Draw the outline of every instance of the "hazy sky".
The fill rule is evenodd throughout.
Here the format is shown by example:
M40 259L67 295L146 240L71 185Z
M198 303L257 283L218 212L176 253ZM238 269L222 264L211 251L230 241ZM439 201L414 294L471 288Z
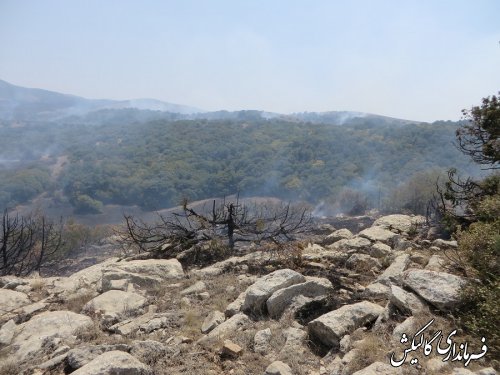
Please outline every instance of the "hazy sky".
M286 113L306 111L352 110L417 120L459 119L461 109L480 103L482 97L498 93L500 87L500 0L399 0L389 1L281 0L173 1L129 0L0 0L0 79L22 86L36 87L93 98L129 99L134 98L151 98L213 110L259 109Z

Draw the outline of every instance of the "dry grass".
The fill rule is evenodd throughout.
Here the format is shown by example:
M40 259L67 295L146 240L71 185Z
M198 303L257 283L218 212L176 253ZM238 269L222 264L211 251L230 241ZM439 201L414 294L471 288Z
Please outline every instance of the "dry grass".
M357 350L356 354L352 360L348 365L349 373L353 373L364 368L377 361L383 362L387 362L387 352L386 345L387 343L382 336L372 333L367 333L361 341L357 341L354 345Z
M87 291L82 293L77 293L67 298L63 304L63 309L64 309L78 313L80 313L85 304L87 304L90 300L94 298L96 294L91 291Z
M18 363L11 359L8 359L4 361L2 360L3 363L0 364L0 375L18 375L19 373L19 367Z

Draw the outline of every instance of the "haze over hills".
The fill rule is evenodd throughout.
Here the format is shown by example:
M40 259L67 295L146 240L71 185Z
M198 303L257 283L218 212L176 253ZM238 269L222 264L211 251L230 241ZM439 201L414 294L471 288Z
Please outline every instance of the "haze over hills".
M0 79L0 119L5 120L55 120L70 116L81 116L96 111L108 109L120 109L135 108L141 110L163 111L184 114L189 114L203 112L199 109L177 104L168 103L153 99L112 100L106 99L88 99L72 95L64 94L36 88L27 88L14 85Z
M191 106L169 103L154 99L136 99L126 100L92 99L35 88L25 88L0 80L0 120L9 121L52 121L69 120L81 123L96 123L122 121L124 116L136 121L164 119L175 120L193 120L197 119L218 120L236 120L279 119L292 122L326 123L336 125L368 124L375 125L391 125L402 126L418 122L405 120L361 112L347 111L309 112L298 112L290 114L284 114L255 110L228 111L224 110L207 112Z

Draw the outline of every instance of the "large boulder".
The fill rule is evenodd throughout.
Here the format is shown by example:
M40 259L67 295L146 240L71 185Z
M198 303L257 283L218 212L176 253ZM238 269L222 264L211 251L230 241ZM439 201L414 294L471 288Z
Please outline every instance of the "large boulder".
M72 372L73 375L93 375L97 374L102 375L152 375L153 373L150 367L145 365L131 355L122 351L109 351L100 355L76 371Z
M407 233L414 228L426 222L424 216L411 216L398 214L394 214L381 217L374 222L372 226L378 226L399 233Z
M413 315L417 315L427 310L427 307L418 297L411 293L407 292L401 288L395 285L391 285L390 296L390 302L403 312L412 314Z
M278 290L272 294L267 301L266 304L269 315L274 318L279 318L287 307L288 307L294 303L298 296L307 297L301 301L302 303L306 301L308 302L315 298L321 297L325 297L329 292L333 291L333 285L328 279L322 278L309 278L306 282L294 285Z
M374 362L369 366L361 370L355 372L353 375L382 375L380 374L387 375L397 375L401 373L400 369L391 366L390 364L382 362Z
M107 291L113 289L112 280L125 280L142 288L152 288L157 286L166 281L170 280L181 279L184 275L182 266L177 259L149 259L147 260L136 260L132 261L115 263L110 264L102 268L102 290Z
M325 237L321 243L323 245L329 245L340 240L345 239L349 239L353 237L353 233L349 230L344 228L335 231L326 237Z
M373 242L392 243L398 236L397 234L389 230L383 228L381 227L373 226L360 232L359 236L367 239Z
M198 340L198 344L206 347L209 346L209 347L219 340L222 339L231 334L234 334L235 332L244 328L251 324L251 320L243 313L238 313L216 327L212 330L205 336Z
M123 344L117 344L113 345L86 345L77 347L72 349L67 352L66 359L66 366L73 370L79 369L96 358L102 354L106 352L119 350L121 351L128 352L132 349L129 345Z
M245 298L241 308L241 311L261 313L267 299L275 292L280 289L282 289L292 285L305 282L306 280L304 276L290 269L282 269L273 272L259 279L253 284L246 289L245 294Z
M285 363L281 361L275 361L269 365L266 369L265 371L265 375L292 375L293 373L290 367Z
M346 262L346 268L360 272L365 272L373 269L378 271L383 267L377 259L372 257L366 254L355 253L350 256Z
M397 256L388 268L378 277L376 281L383 284L388 285L395 283L399 283L402 274L410 262L410 256L407 254L402 254Z
M124 316L137 315L139 311L138 310L146 304L147 300L146 298L138 294L131 292L126 292L118 290L110 290L92 299L83 307L82 311L88 314L96 315L100 314L102 318L108 321L114 321Z
M443 311L448 311L459 305L460 301L460 291L466 282L464 278L454 275L442 272L438 272L429 270L413 269L409 269L403 273L402 278L404 285L412 290L425 300L439 309Z
M0 317L4 316L15 311L17 309L23 306L27 305L31 303L27 295L23 293L12 290L6 289L0 289Z
M17 326L14 335L11 346L15 351L14 355L17 360L22 361L35 357L43 352L43 346L46 341L53 338L59 338L67 340L71 340L76 332L81 329L84 329L92 325L92 321L90 317L82 315L69 311L52 311L50 312L45 312L35 316L28 321Z
M363 301L351 305L347 305L323 315L312 321L308 325L308 330L311 337L320 341L325 345L332 347L338 347L341 339L344 335L352 333L356 329L368 323L375 321L379 315L384 311L383 307L367 301Z

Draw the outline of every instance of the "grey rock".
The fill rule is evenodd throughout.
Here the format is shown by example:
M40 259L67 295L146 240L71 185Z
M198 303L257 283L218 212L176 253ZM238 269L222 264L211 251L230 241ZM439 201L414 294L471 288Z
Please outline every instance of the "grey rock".
M367 271L372 269L379 270L383 267L378 260L366 254L355 253L350 256L346 262L346 267L349 269L354 270Z
M88 314L100 314L104 319L112 321L122 318L124 316L137 315L139 309L145 305L147 301L146 298L138 294L131 292L126 292L118 290L108 290L108 291L92 299L83 307L82 311Z
M203 281L199 281L185 289L180 292L180 295L185 296L187 295L198 294L206 291L206 285Z
M201 331L202 333L207 334L220 324L224 322L225 318L225 314L219 311L212 311L205 319L202 324Z
M245 299L241 308L242 311L249 312L261 313L266 300L275 292L280 289L286 288L286 287L306 281L304 276L290 269L282 269L273 272L259 279L245 291Z
M66 361L68 366L73 370L78 369L90 362L102 354L109 351L115 351L119 350L121 351L128 352L132 349L129 345L121 344L115 345L103 345L85 346L81 346L77 348L71 349L67 354Z
M398 236L398 234L384 228L376 226L371 227L366 229L362 231L358 234L359 236L367 239L373 242L392 243Z
M397 368L393 367L389 364L382 362L374 362L369 366L361 370L355 372L353 375L382 375L380 374L387 375L396 375L400 374L400 370Z
M385 244L381 242L377 242L371 246L368 251L369 255L376 258L382 258L387 256L391 254L392 250L390 246Z
M460 291L466 282L464 278L447 273L425 270L415 269L411 269L403 272L403 281L404 285L412 290L425 300L439 309L443 311L448 311L456 307L460 304Z
M351 305L347 305L323 315L312 321L308 325L309 335L314 339L318 340L327 346L338 347L341 339L344 335L352 333L356 329L368 323L376 320L379 315L384 311L383 307L367 301L363 301Z
M270 328L269 328L257 331L254 337L254 352L264 355L268 353L269 349L269 344L272 337L272 333Z
M0 346L6 346L10 344L14 336L16 326L15 321L11 319L2 326L0 330Z
M245 291L241 293L240 293L238 297L226 307L225 311L225 315L226 317L230 317L240 312L246 297L246 293Z
M377 281L388 286L393 283L399 284L403 272L409 264L410 259L408 254L401 254L395 258L395 259L391 264L377 279Z
M102 375L152 375L153 373L150 367L145 365L131 355L122 351L110 351L102 354L95 358L84 366L72 373L74 375L93 375L97 374Z
M274 318L280 318L285 309L292 304L294 300L299 296L306 297L310 302L313 298L325 296L333 290L333 286L329 280L324 278L308 278L306 282L290 286L276 291L267 300L266 304L269 315Z
M216 342L221 339L225 338L227 335L232 334L237 331L250 325L251 321L246 315L242 313L238 313L216 327L205 336L198 340L198 344L205 346L212 346Z
M293 375L291 368L285 363L280 361L275 361L268 366L265 371L265 375Z
M390 301L399 309L404 312L410 313L413 315L417 315L428 310L427 306L418 297L411 293L407 292L398 286L392 285L390 289Z
M25 293L7 289L0 289L0 318L2 315L6 315L13 312L17 309L23 306L27 305L31 303L28 297Z
M393 231L400 233L407 233L414 228L425 223L425 217L421 216L411 216L398 214L394 214L381 217L374 222L372 226L377 226Z

